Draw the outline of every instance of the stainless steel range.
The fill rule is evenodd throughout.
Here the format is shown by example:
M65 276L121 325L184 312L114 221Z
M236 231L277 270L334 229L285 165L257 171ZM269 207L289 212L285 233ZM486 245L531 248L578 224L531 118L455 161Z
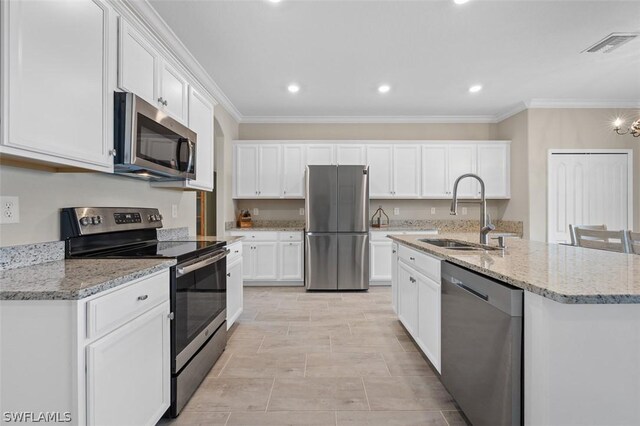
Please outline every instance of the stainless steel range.
M226 347L226 250L224 241L158 241L156 229L162 227L162 217L157 209L141 208L90 208L66 208L61 210L61 237L66 242L66 258L174 258L178 264L171 269L170 294L171 311L174 316L171 326L171 406L168 412L172 417L177 416Z

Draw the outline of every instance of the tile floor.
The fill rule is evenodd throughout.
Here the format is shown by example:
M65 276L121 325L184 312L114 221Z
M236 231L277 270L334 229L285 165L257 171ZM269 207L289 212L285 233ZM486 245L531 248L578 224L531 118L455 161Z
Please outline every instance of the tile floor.
M244 312L238 324L232 328L226 350L179 417L173 421L163 420L159 424L164 426L201 425L376 425L392 426L409 425L458 426L467 424L458 411L455 402L442 385L430 364L425 361L398 321L391 308L390 287L375 287L366 292L330 293L308 293L299 287L247 287L244 294Z

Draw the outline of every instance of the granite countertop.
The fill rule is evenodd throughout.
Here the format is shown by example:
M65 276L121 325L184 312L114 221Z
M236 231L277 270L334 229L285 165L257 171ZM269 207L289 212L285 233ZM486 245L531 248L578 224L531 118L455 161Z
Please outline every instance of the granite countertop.
M304 225L300 226L265 226L246 228L238 228L236 227L228 229L227 228L227 232L236 232L240 231L245 232L260 231L283 232L300 232L304 230Z
M70 259L50 262L18 268L0 271L0 300L75 300L84 298L127 283L131 281L171 267L175 264L175 260L163 259L137 259L133 260L113 259Z
M214 242L219 241L225 241L227 246L237 241L244 239L244 237L240 236L228 236L224 237L212 236L188 236L186 237L179 237L172 240L173 241L210 241Z
M443 233L435 237L431 235L390 235L391 239L409 247L437 256L445 260L558 302L568 304L640 304L640 255L626 254L511 238L507 239L505 251L462 252L450 250L418 241L421 238L447 238L478 243L478 233ZM497 244L496 240L491 240L491 245Z
M429 226L392 226L380 228L371 226L369 229L373 232L394 232L417 231L438 231L437 227Z

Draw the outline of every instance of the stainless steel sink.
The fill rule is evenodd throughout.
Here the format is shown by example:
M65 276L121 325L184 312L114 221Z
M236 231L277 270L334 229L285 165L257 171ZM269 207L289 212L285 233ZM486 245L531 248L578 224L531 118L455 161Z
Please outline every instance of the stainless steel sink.
M500 248L470 243L463 242L455 240L447 239L419 239L418 241L444 248L451 250L465 251L484 250L500 250Z

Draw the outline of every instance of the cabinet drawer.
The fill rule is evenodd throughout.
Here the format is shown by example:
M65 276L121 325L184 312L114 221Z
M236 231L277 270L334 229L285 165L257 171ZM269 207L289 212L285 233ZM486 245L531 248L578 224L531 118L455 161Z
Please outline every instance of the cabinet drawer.
M424 253L419 252L402 245L400 245L398 251L399 258L419 271L423 273L428 277L440 284L441 274L441 262L439 259Z
M246 237L244 242L257 241L278 241L278 232L266 231L234 231L229 234L233 236L237 236Z
M280 241L302 241L302 232L281 232L279 233Z
M169 277L169 270L144 279L108 294L87 302L87 338L93 338L107 333L163 302L169 299L170 282Z
M237 259L242 257L243 249L242 243L241 241L237 241L225 247L229 250L229 254L227 255L227 259L226 261L228 266L230 264Z

